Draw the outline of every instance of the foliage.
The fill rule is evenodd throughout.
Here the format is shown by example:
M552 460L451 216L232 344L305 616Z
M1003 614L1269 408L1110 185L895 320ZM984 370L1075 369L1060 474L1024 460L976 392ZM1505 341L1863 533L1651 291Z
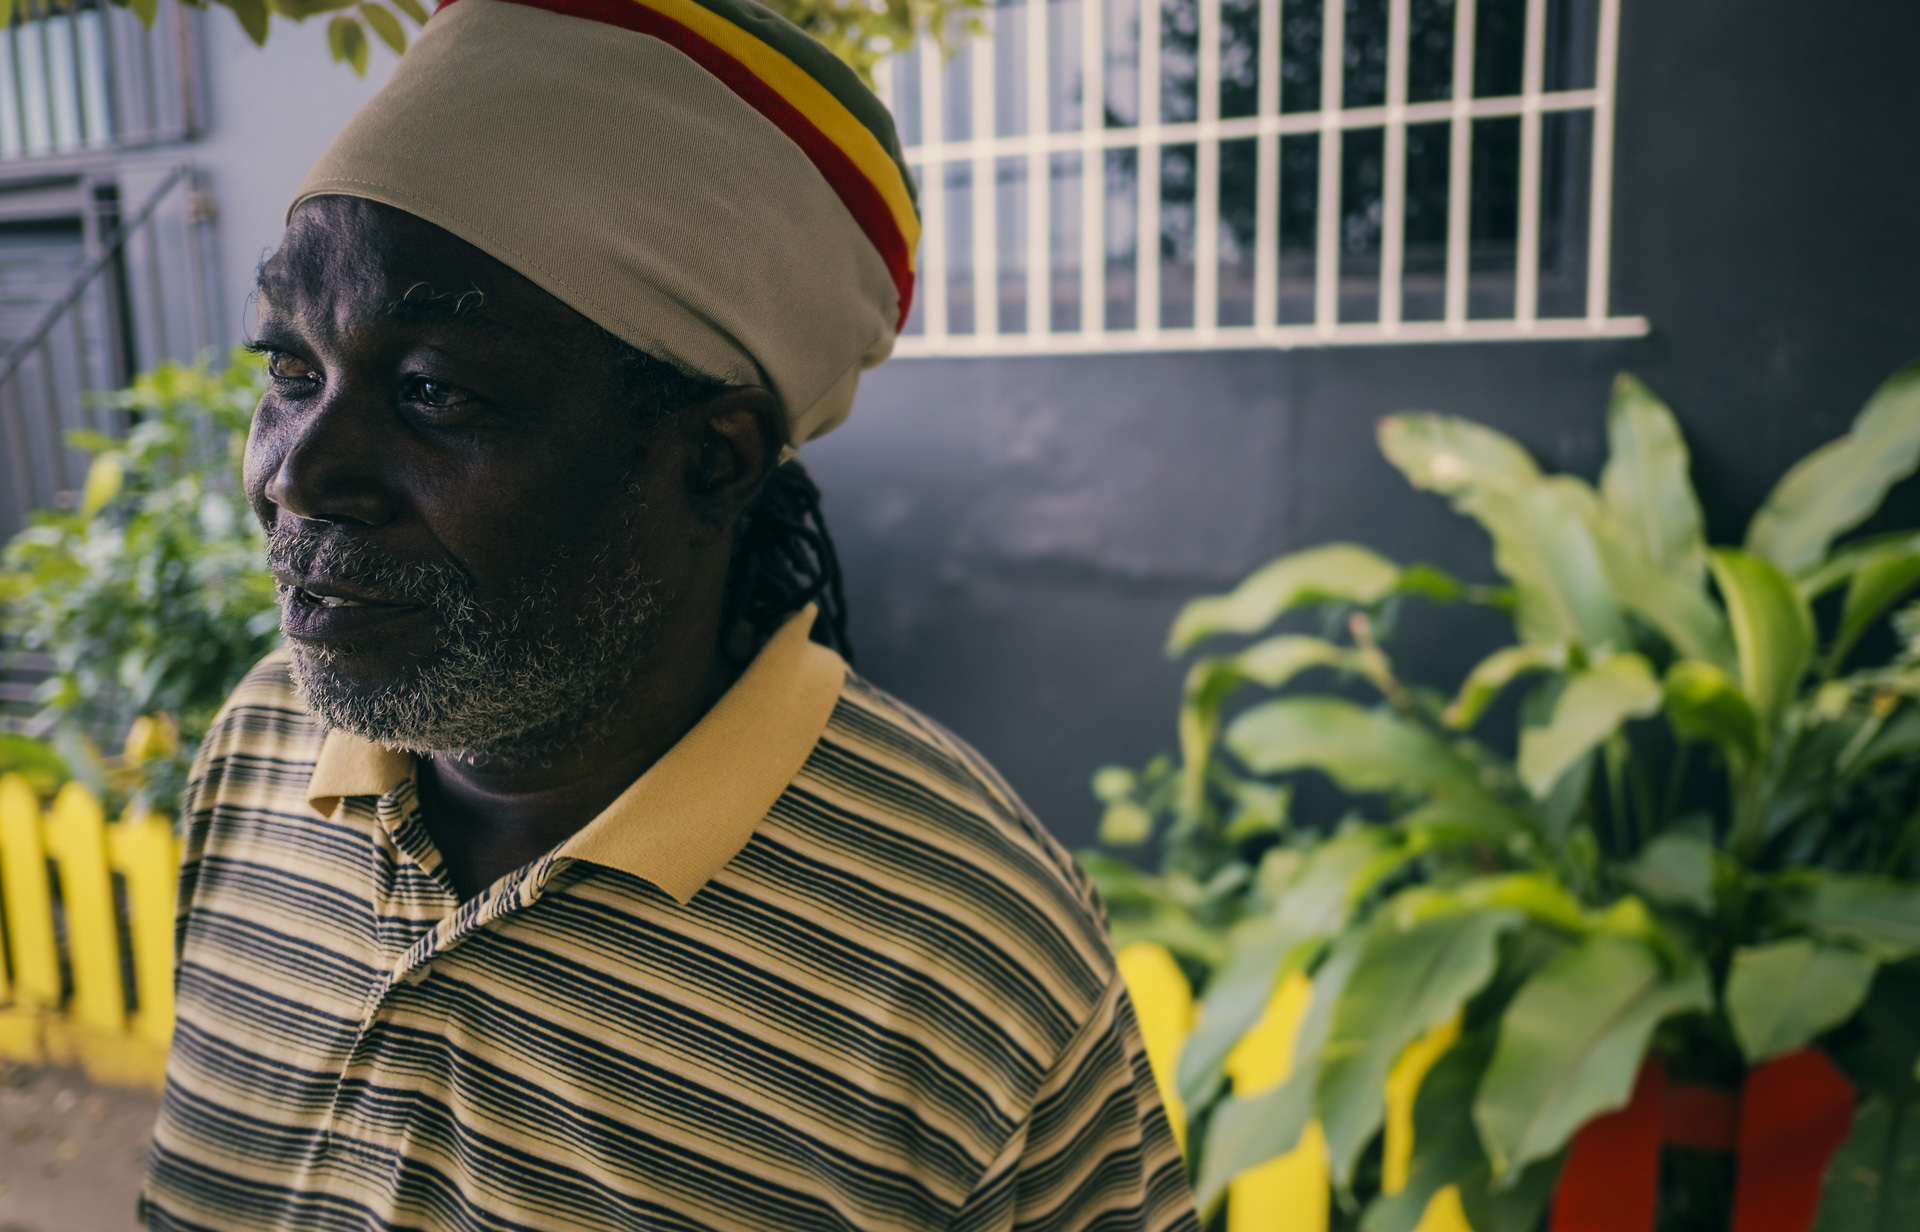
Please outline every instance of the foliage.
M71 773L97 790L146 791L162 801L176 791L199 738L239 677L274 645L278 628L273 583L263 569L264 542L239 485L239 461L253 408L263 388L258 360L238 351L223 369L167 362L109 398L132 419L124 440L82 431L70 439L94 456L77 508L42 511L0 553L0 629L11 648L48 655L55 668L37 696L44 707L32 726L49 738ZM0 759L15 758L19 767L60 778L60 764L23 746L0 745ZM98 751L105 742L120 743L121 753L109 760Z
M851 66L871 85L873 69L886 56L911 49L918 31L930 31L943 50L950 50L954 33L976 31L987 0L772 0L765 0L765 6L809 33ZM254 44L265 46L274 16L300 24L311 18L326 17L329 51L334 62L348 64L358 76L365 76L374 39L401 55L409 43L408 22L417 29L425 26L431 13L423 0L237 0L211 0L229 9ZM112 0L116 4L130 9L151 27L160 0ZM0 23L10 17L16 0L0 0ZM180 0L194 7L205 8L209 0Z
M1103 853L1088 857L1120 941L1163 943L1199 986L1202 1008L1177 1070L1202 1205L1217 1205L1233 1176L1293 1147L1310 1118L1324 1127L1335 1188L1365 1229L1410 1228L1421 1208L1383 1193L1362 1162L1381 1129L1384 1083L1397 1056L1430 1029L1457 1022L1460 1033L1420 1092L1411 1170L1427 1192L1455 1183L1476 1226L1532 1227L1573 1133L1597 1114L1623 1104L1650 1048L1682 1071L1734 1083L1749 1065L1816 1043L1831 1051L1872 1110L1859 1131L1886 1141L1920 1105L1920 603L1892 617L1899 648L1861 665L1859 646L1920 579L1920 535L1911 530L1841 542L1920 461L1920 363L1886 381L1846 434L1792 468L1754 519L1743 547L1709 546L1679 424L1648 388L1623 375L1608 407L1609 459L1597 485L1543 472L1514 440L1466 420L1409 412L1381 423L1381 449L1416 487L1438 494L1488 532L1504 586L1478 587L1344 543L1288 555L1254 573L1230 594L1193 600L1173 624L1170 652L1210 648L1190 666L1179 721L1181 757L1098 774L1108 849L1160 845L1155 874ZM1476 665L1450 696L1401 678L1386 636L1412 600L1474 604L1510 619L1517 639ZM1291 971L1309 971L1324 1025L1302 1034L1286 1084L1250 1098L1228 1094L1224 1063ZM1303 771L1326 776L1363 812L1326 835L1292 824L1288 797ZM1902 1189L1835 1173L1829 1192L1829 1229L1863 1227ZM1321 633L1267 632L1287 613L1318 610ZM1518 717L1517 739L1501 739L1495 713ZM1211 650L1226 634L1256 639L1236 650Z

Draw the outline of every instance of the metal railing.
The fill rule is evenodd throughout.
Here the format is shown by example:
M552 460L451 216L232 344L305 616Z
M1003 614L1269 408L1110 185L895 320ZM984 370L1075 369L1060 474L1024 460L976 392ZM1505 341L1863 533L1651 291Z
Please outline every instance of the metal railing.
M0 162L144 145L191 138L200 130L204 113L194 51L196 11L183 4L160 4L150 28L129 10L100 0L25 0L15 5L12 23L0 30Z
M121 215L115 185L95 185L91 196L94 213L90 228L101 237L62 294L54 298L35 324L0 357L0 481L10 489L0 504L0 539L13 534L36 508L70 504L87 468L86 458L67 443L70 431L87 428L114 436L124 428L121 412L102 405L96 395L123 387L131 375L167 359L189 359L217 341L211 204L193 167L181 164L166 172L132 213Z
M1622 336L1647 332L1644 318L1613 315L1609 299L1614 94L1620 0L994 0L979 33L946 59L931 39L881 65L879 87L896 116L924 214L917 301L897 355L962 355Z

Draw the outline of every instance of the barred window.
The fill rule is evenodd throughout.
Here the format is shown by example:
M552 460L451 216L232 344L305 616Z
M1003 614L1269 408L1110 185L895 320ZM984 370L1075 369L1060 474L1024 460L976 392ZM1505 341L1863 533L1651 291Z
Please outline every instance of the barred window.
M14 161L176 141L197 135L204 106L193 68L194 16L182 5L160 5L150 29L130 9L98 0L22 0L11 6L11 20L0 24L0 167Z
M996 354L1618 336L1646 333L1645 319L1611 315L1608 294L1613 105L1619 0L998 0L950 58L929 40L881 65L879 84L895 115L923 209L918 291L900 355Z

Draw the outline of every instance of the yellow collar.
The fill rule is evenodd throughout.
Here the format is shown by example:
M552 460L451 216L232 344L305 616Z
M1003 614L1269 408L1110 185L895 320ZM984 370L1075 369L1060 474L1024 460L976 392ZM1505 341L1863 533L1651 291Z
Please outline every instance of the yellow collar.
M809 605L777 631L738 680L695 726L602 812L559 847L558 855L610 866L648 881L685 904L747 844L755 829L803 765L824 730L844 683L846 668L837 653L808 640L816 609ZM415 758L336 730L326 736L308 787L309 804L324 815L331 815L343 797L387 794L415 772Z

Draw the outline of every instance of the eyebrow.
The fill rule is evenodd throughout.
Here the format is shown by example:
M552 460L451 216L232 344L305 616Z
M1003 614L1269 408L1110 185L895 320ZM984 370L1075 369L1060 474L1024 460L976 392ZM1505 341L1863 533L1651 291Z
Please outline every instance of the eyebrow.
M462 329L517 336L522 332L487 311L487 294L473 285L461 292L434 292L430 284L419 282L410 287L398 298L386 301L375 309L374 318L405 323L431 323L452 325ZM290 316L295 314L285 279L269 276L264 271L256 277L255 292L265 307L275 315Z
M410 286L403 295L380 306L379 315L387 319L408 322L445 322L485 329L513 332L508 326L487 312L487 294L479 288L471 285L462 291L436 292L429 283L421 282Z

